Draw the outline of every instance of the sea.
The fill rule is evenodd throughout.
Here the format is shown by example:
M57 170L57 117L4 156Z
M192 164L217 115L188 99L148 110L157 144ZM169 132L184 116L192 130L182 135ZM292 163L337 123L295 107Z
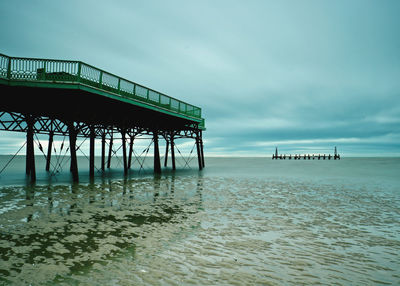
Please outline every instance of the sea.
M266 158L205 157L205 169L199 171L196 158L177 161L177 171L172 171L170 165L163 169L161 176L152 173L152 158L134 162L132 170L124 177L121 162L115 159L111 168L103 172L98 170L100 159L96 157L96 172L94 180L89 179L87 158L79 157L80 183L72 183L67 160L62 164L55 159L51 171L46 173L44 157L36 157L37 183L31 184L25 176L25 157L19 155L9 163L11 156L0 156L0 168L7 166L0 174L0 285L400 285L400 158L343 158L339 160L274 160Z

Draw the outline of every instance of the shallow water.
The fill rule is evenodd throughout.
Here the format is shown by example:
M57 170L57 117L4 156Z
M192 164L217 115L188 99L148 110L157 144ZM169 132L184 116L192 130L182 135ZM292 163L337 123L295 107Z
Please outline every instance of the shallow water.
M338 161L274 161L263 158L211 158L206 161L206 169L200 172L194 167L174 173L167 170L160 178L147 175L132 175L124 179L116 173L96 177L95 182L72 185L59 177L57 183L44 183L34 186L3 183L0 193L0 284L9 285L219 285L299 285L322 284L353 285L400 284L400 182L398 176L400 159L349 159Z

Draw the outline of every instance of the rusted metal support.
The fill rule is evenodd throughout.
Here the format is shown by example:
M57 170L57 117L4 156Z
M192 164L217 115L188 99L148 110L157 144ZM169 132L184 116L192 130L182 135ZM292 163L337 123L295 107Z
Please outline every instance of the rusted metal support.
M101 152L101 170L104 171L105 169L105 150L106 136L105 129L102 135L102 136L101 147L102 145Z
M95 154L95 136L96 138L95 130L94 126L91 126L90 129L90 146L89 165L89 175L90 179L92 179L94 178Z
M127 175L128 171L126 148L126 130L124 129L121 130L122 141L123 157L124 173L124 175Z
M134 140L134 136L131 136L130 139L129 151L128 158L128 166L127 166L129 170L131 168L132 158L133 148Z
M153 131L154 153L154 173L156 174L160 174L161 172L161 168L159 150L158 137L158 133L155 129L155 131Z
M200 131L200 149L202 164L203 169L205 166L204 150L202 135L202 131Z
M201 140L201 147L200 145L201 149L201 153L202 163L203 168L205 167L205 163L204 152L203 140Z
M197 133L196 136L196 145L198 161L199 170L202 170L203 166L202 165L202 160L201 155L200 144L199 133Z
M52 151L53 139L54 135L54 131L50 131L49 136L48 150L46 160L46 171L49 171L50 169L51 157Z
M77 132L75 129L73 122L69 122L68 124L69 136L70 151L71 161L70 172L71 170L73 181L75 182L79 182L78 168L76 152L76 146Z
M34 154L34 137L33 139L34 133L34 120L33 116L29 115L25 116L28 129L27 127L27 136L26 157L26 175L30 176L30 181L35 183L36 179L35 161Z
M176 170L175 157L174 145L175 146L174 140L174 136L172 133L170 138L171 152L171 158L172 166L172 170Z
M166 139L166 147L165 156L164 163L164 167L167 167L168 156L169 148L169 141L170 140Z
M110 168L111 164L112 151L113 139L113 133L111 133L111 136L109 144L109 150L108 155L107 168Z

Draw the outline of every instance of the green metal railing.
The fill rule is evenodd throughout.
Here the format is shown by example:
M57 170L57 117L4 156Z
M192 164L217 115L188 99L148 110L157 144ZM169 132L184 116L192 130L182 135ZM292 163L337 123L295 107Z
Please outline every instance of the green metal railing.
M10 80L16 80L46 82L72 82L84 84L95 88L113 93L125 98L149 104L181 114L201 120L200 126L204 127L204 119L201 118L201 108L189 104L156 91L141 85L79 61L73 61L45 59L10 57L0 53L0 78L4 78Z

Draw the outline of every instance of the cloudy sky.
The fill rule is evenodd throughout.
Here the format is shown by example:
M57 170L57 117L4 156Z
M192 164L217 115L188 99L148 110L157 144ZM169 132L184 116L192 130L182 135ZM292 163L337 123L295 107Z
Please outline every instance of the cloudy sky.
M207 155L259 156L272 154L276 145L285 153L307 152L328 153L337 145L342 155L380 156L400 155L400 1L394 0L277 1L235 0L192 1L188 0L144 1L29 0L24 1L2 0L0 4L1 53L13 56L35 57L80 60L201 107L206 120L205 149ZM9 142L15 135L0 131L0 142Z

